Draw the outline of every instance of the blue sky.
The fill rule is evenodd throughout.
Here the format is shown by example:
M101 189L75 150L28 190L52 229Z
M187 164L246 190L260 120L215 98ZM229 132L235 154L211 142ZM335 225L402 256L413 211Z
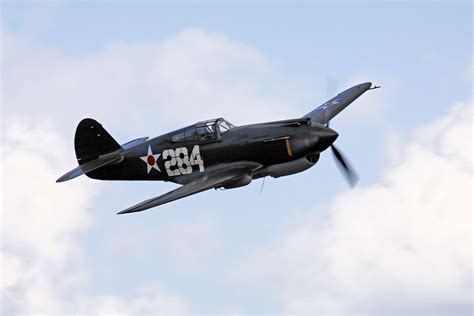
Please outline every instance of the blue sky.
M416 298L422 303L389 299L376 293L390 293L390 276L397 275L401 285L418 278L380 263L380 287L367 288L368 298L351 301L344 282L337 290L319 281L325 270L317 270L318 262L325 262L336 275L358 281L332 261L316 257L315 271L305 274L303 280L314 280L307 292L297 293L294 272L307 270L298 258L308 250L324 253L324 244L286 248L302 232L331 239L343 227L336 214L349 214L352 195L366 198L368 204L379 205L380 199L371 200L373 192L386 187L394 201L404 200L391 179L398 179L397 166L411 166L419 155L408 155L412 144L432 149L433 155L444 152L433 139L443 139L444 133L431 126L444 117L455 117L454 105L461 102L472 112L472 4L468 2L227 2L120 2L35 3L2 1L2 100L3 146L10 143L10 122L17 122L38 128L44 126L62 145L58 160L64 168L74 168L73 137L76 124L85 116L95 116L121 143L138 136L154 136L204 118L205 113L223 115L231 122L248 123L303 115L327 99L326 78L336 78L339 91L359 82L372 81L383 88L366 93L332 122L340 136L337 143L355 166L361 179L359 188L350 193L329 154L323 155L319 163L307 172L285 178L268 179L260 195L261 180L241 189L218 192L208 192L135 215L116 217L115 212L174 188L173 184L134 182L97 183L89 179L76 180L79 186L89 193L73 207L58 197L50 212L86 212L85 225L67 232L78 261L61 266L66 273L81 275L81 285L73 287L80 297L89 297L90 313L100 313L98 297L113 296L122 302L149 286L158 284L167 297L178 297L185 313L230 312L253 313L303 312L368 313L378 314L408 311L412 314L434 311L468 313L470 309L456 278L445 281L453 296L422 290L433 285L420 279L413 287L426 294ZM431 191L413 195L424 196L426 204L401 203L398 208L429 215L431 196L445 196L434 186ZM405 218L413 223L413 245L425 245L424 237L441 250L443 245L421 233L423 218ZM74 311L76 301L56 294L62 287L51 290L51 301L60 302L64 311ZM422 176L411 172L403 179L414 193L420 190ZM17 246L7 244L16 237L7 235L3 253L20 257ZM384 223L369 221L377 216L369 212L366 230L385 229ZM446 228L447 235L466 253L465 240ZM4 290L8 298L23 297L20 284ZM442 180L457 189L461 181L448 171ZM459 205L459 219L466 220L471 201ZM4 212L23 209L5 200ZM142 314L141 306L114 312ZM203 92L196 88L205 82L217 91ZM6 311L22 312L11 298ZM33 304L28 312L49 311L47 307ZM431 252L427 259L436 260L445 252ZM51 165L57 177L68 170ZM395 236L383 246L396 245L400 239ZM365 242L356 231L351 240ZM408 224L402 222L395 230L402 232ZM434 205L451 204L448 197ZM74 190L65 182L60 190ZM379 264L375 250L372 264ZM283 267L285 256L293 258ZM5 189L11 179L2 179ZM327 298L331 291L342 294ZM470 132L464 141L471 145ZM4 153L2 158L8 162L11 157ZM77 208L85 200L86 209ZM158 309L168 307L155 302ZM56 184L50 189L55 197ZM346 306L341 311L333 306ZM358 267L357 257L352 267ZM466 264L464 255L459 261Z

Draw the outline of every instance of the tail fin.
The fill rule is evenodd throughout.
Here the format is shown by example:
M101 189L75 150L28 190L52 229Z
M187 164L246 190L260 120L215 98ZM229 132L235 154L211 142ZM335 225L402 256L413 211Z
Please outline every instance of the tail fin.
M112 152L121 148L121 147L113 138L102 126L102 125L93 119L87 118L81 121L77 127L75 135L75 149L76 155L79 165L83 165L85 163L99 158L99 156Z

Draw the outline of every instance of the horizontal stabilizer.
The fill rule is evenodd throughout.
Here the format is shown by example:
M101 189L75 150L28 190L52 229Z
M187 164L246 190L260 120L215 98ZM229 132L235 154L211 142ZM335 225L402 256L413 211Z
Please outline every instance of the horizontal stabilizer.
M121 146L124 150L128 150L136 146L141 144L147 140L148 140L149 137L143 137L141 138L135 139L126 143L122 144Z
M100 157L98 159L87 162L70 171L55 181L58 182L62 182L70 180L77 177L81 175L92 171L104 166L112 164L117 163L123 160L123 155L120 153L110 153L112 154L107 154Z

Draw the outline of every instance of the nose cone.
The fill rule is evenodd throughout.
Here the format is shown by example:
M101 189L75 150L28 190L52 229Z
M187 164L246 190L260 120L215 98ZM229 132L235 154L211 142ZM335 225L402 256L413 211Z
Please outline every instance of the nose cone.
M323 130L320 137L325 139L332 144L338 137L339 135L337 132L330 128L325 128L327 129Z
M318 131L318 147L319 151L323 151L326 149L338 138L339 134L335 131L327 127Z

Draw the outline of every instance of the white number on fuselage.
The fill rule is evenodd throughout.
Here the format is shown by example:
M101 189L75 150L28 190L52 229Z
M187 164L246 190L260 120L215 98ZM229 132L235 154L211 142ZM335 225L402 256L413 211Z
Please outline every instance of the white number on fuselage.
M164 160L164 165L169 177L189 174L193 172L192 166L198 165L200 173L204 171L204 163L201 157L199 145L195 145L189 157L187 147L182 147L174 149L168 149L163 151L162 156Z

